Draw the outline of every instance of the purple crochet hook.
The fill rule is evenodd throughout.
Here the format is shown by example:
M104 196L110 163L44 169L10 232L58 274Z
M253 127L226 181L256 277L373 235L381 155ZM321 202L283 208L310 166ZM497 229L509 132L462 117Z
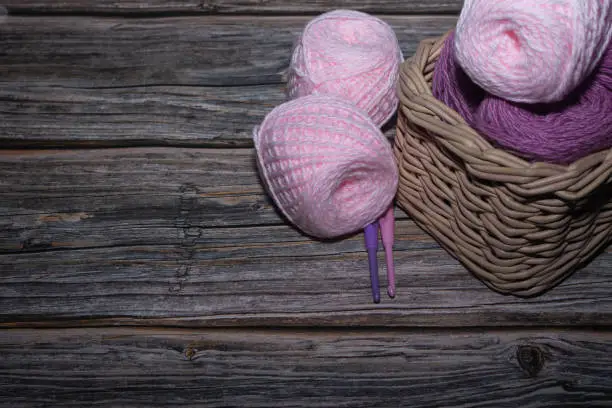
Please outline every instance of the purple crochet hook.
M393 255L394 236L395 222L393 205L392 204L379 220L382 241L385 251L385 256L387 268L387 274L388 286L387 290L388 294L391 298L395 297L396 286L395 283L395 271Z
M378 272L377 252L378 250L378 236L379 226L377 221L368 225L364 229L364 237L365 245L368 255L372 294L374 303L380 303L380 294Z

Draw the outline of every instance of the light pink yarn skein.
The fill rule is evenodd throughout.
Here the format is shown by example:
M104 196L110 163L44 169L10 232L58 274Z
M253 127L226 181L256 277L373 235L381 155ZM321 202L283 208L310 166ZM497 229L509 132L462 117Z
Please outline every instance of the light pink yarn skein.
M336 10L319 15L308 23L294 49L289 69L287 90L289 98L293 99L311 94L325 94L338 97L354 104L367 113L377 126L381 126L392 117L397 108L396 82L403 57L394 31L388 24L377 18L368 14L352 10Z
M510 101L529 103L544 103L561 101L591 74L603 55L612 36L612 2L608 0L465 0L455 32L455 48L457 61L471 79L489 93Z
M348 102L326 95L311 95L287 102L273 109L255 130L253 135L259 169L267 191L288 220L305 233L318 238L333 238L358 231L379 218L389 206L395 195L398 182L398 173L390 143L375 124L360 110Z

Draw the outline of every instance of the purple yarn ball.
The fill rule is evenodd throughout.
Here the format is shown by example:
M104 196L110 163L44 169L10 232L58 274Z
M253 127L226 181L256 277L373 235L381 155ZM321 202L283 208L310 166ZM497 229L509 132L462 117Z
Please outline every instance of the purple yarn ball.
M562 101L548 104L523 104L508 101L487 93L470 79L457 62L454 53L454 33L451 33L446 40L434 72L432 90L434 96L459 113L470 126L497 146L530 161L540 161L561 164L568 164L590 154L612 147L612 48L608 47L600 63L592 75Z

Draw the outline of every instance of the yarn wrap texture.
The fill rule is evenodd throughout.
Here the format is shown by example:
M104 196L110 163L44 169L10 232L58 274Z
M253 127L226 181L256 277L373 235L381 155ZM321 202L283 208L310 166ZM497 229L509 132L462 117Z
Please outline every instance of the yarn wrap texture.
M469 126L460 114L433 96L431 89L434 70L447 37L422 41L415 55L402 64L398 84L400 102L394 151L399 170L397 204L488 287L499 292L521 296L535 296L547 291L589 262L612 241L612 150L604 150L587 156L567 165L527 161L495 147L475 130Z
M457 59L470 78L489 93L510 101L528 103L556 102L562 100L577 87L591 74L612 39L612 0L465 0L457 23L455 43Z
M488 93L473 82L457 62L455 50L453 46L455 34L451 33L446 40L434 72L432 87L434 96L459 113L470 126L501 147L529 160L542 161L561 164L568 164L591 153L612 147L612 43L608 47L592 75L562 101L557 103L541 104L521 104L508 101Z
M335 10L320 15L309 22L302 33L294 48L288 74L287 94L290 100L312 94L321 94L335 96L351 102L367 113L377 126L382 126L395 114L398 103L396 88L399 66L403 58L394 30L384 21L365 13L352 10Z
M391 203L397 190L398 172L390 143L378 128L365 113L348 102L328 95L309 95L285 103L273 109L259 126L255 128L253 137L257 153L257 161L266 189L288 220L305 233L318 238L334 238L356 232L379 218Z

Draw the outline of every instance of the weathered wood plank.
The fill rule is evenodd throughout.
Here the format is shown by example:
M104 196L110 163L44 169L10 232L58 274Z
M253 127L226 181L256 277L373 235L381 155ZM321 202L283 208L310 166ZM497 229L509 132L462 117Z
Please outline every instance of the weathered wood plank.
M254 149L131 148L120 149L56 150L0 150L0 224L0 250L9 250L27 246L27 242L52 243L45 236L56 236L55 242L70 242L69 237L95 237L98 230L104 238L111 232L128 226L135 230L157 227L168 228L179 228L185 225L196 227L228 227L258 225L278 225L284 222L271 201L264 191L256 170Z
M201 332L172 330L103 329L97 330L0 331L0 395L4 404L14 407L62 406L187 407L339 407L492 407L497 408L608 407L612 405L612 334L608 332L515 331L507 332L358 332L211 331Z
M133 19L82 17L10 17L0 27L2 41L2 83L12 83L84 88L159 85L222 86L281 84L284 80L283 74L288 65L293 44L310 17L217 17L213 16ZM394 29L407 56L413 53L420 39L443 33L456 22L455 16L389 16L384 18Z
M254 126L260 123L267 113L286 100L284 85L279 84L227 87L158 86L110 89L67 89L59 87L29 87L25 89L19 85L5 84L0 87L0 138L3 148L37 147L152 146L163 145L197 147L253 147L252 134ZM390 139L395 135L395 118L383 128Z
M84 249L0 255L0 327L45 327L127 325L154 325L190 327L231 326L366 326L429 327L612 326L611 276L612 254L608 252L550 292L537 298L527 300L495 294L467 273L456 261L436 246L421 239L413 226L404 224L399 227L398 248L394 253L397 271L398 294L395 300L385 299L377 305L371 303L366 259L360 236L337 243L319 243L310 241L283 228L255 227L235 231L224 229L207 231L178 245L150 245Z
M132 145L251 146L251 130L273 107L284 101L284 81L293 43L309 17L203 17L136 19L68 17L10 17L0 27L0 142L4 147L41 146L127 146ZM406 55L412 54L421 39L443 33L455 23L455 17L433 16L384 17L394 26Z
M29 146L44 147L65 147L163 145L202 147L252 147L252 129L271 109L285 101L284 86L278 84L228 87L160 86L108 89L69 89L58 87L23 86L18 84L1 84L0 89L0 140L4 148Z
M2 249L10 249L27 242L49 243L44 236L58 236L58 241L70 241L60 230L78 237L92 239L98 230L103 238L112 230L128 227L134 230L150 228L157 225L174 228L186 225L197 227L228 227L244 225L277 225L283 222L264 192L256 171L254 149L129 148L125 149L80 150L0 150L0 206Z
M262 190L255 172L252 150L135 148L94 150L0 151L0 293L0 320L7 326L26 324L82 324L101 325L110 323L187 325L337 325L460 326L535 325L612 325L612 277L608 272L612 266L612 253L608 252L547 295L525 301L496 294L487 289L404 216L398 223L396 250L399 290L398 299L377 306L370 303L369 282L361 234L339 242L323 243L310 240L283 223Z
M605 253L584 269L550 292L537 298L525 300L496 294L472 277L442 250L429 243L418 241L411 243L405 225L400 227L399 248L394 253L397 271L398 294L395 300L385 299L379 305L371 304L366 254L362 251L360 236L333 245L307 241L280 228L251 228L238 231L220 230L203 233L195 244L187 240L181 245L148 245L0 255L0 327L45 327L127 325L155 325L193 327L230 326L343 326L438 327L612 326L611 276L612 253Z
M288 14L319 13L338 8L348 8L371 13L389 13L396 14L407 13L458 13L462 6L462 0L427 1L419 0L393 0L381 2L374 0L318 0L305 2L296 0L206 0L202 1L184 0L175 0L171 2L164 0L135 0L129 1L101 0L97 1L91 0L26 0L16 1L10 0L3 3L10 13L50 13L54 12L71 13L111 13L116 14L131 13L182 13L205 14Z

